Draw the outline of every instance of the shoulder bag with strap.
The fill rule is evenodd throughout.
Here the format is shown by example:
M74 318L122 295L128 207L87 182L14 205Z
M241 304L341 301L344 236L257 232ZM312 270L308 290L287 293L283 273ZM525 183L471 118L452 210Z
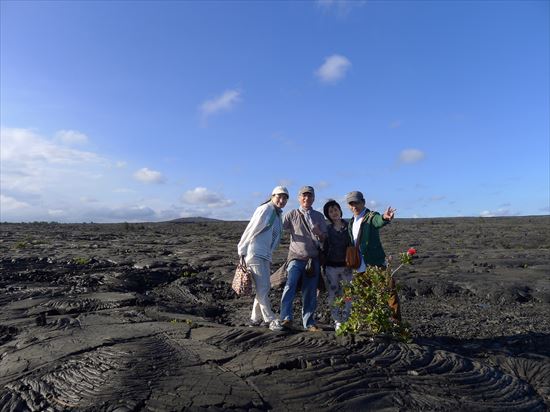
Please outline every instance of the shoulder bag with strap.
M306 261L305 273L310 276L314 275L314 273L313 258L308 258L307 263ZM304 214L300 211L298 209L298 211L303 222L313 238L317 237L316 236L313 232L306 220ZM318 246L319 256L320 256L322 252L320 246Z

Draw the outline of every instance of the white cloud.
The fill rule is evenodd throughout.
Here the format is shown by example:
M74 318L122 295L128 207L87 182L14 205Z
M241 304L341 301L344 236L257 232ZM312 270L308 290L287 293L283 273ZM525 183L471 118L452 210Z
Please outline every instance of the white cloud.
M112 166L116 163L96 153L80 150L66 146L62 139L71 133L59 134L50 137L44 136L34 130L18 128L1 128L0 141L0 211L2 220L11 221L40 221L52 219L65 222L99 221L144 220L155 219L155 211L147 206L122 206L114 203L116 198L120 198L113 193L116 188L125 188L128 183L128 176ZM158 179L153 173L145 176L153 180ZM136 199L126 199L132 203ZM109 193L115 199L109 199ZM131 198L136 195L124 195Z
M234 201L227 199L221 195L215 192L210 191L206 188L202 187L198 187L196 188L185 192L182 197L182 201L187 204L196 205L201 205L206 206L210 208L219 207L227 207L235 203Z
M415 163L425 158L425 153L417 149L406 149L402 151L401 152L399 156L399 162L401 163L410 164Z
M95 153L68 148L57 144L27 129L2 128L0 132L1 137L0 142L1 147L0 158L1 162L15 162L19 165L24 165L30 167L39 163L43 163L72 165L84 162L105 162Z
M240 90L232 89L234 90L227 90L222 94L214 99L208 100L202 103L200 107L200 111L204 118L222 111L227 111L231 109L238 103L241 101L241 94L242 94Z
M64 210L60 209L48 209L48 215L49 215L53 217L60 217L66 215L66 213Z
M22 202L12 197L3 195L4 194L0 194L0 209L3 211L10 211L17 210L21 208L25 208L30 206L28 203Z
M315 188L324 189L330 187L330 183L326 181L322 180L317 183Z
M113 188L113 193L127 193L125 194L132 193L136 193L136 191L132 189L128 188L115 188L114 190Z
M317 0L317 7L326 12L335 12L338 17L344 17L348 15L354 8L362 7L366 4L366 0Z
M125 168L127 166L127 162L123 161L117 161L115 164L116 167L119 168Z
M134 173L134 178L144 183L164 183L164 178L161 172L151 170L147 168L142 168Z
M55 136L56 140L60 141L66 144L85 144L89 141L88 137L84 134L80 132L72 130L59 130Z
M82 203L95 203L99 201L97 199L92 197L83 196L79 198Z
M376 210L378 208L379 204L377 201L373 200L368 200L365 202L367 207L372 210Z
M34 195L57 193L64 190L73 191L83 186L84 181L89 182L96 180L108 163L105 159L93 152L77 150L63 146L28 129L2 128L0 132L0 188L4 195L15 192L19 193L18 198Z
M351 66L351 62L345 57L337 54L335 54L326 58L324 63L317 69L315 73L319 78L322 82L329 83L335 83L342 79L346 75L347 71Z
M151 221L156 219L156 212L151 208L144 205L130 205L132 206L116 207L112 207L92 210L90 214L94 217L95 220L103 220L119 222L122 221Z
M485 210L480 213L480 217L494 217L513 216L520 215L517 213L513 213L510 209L504 208L500 208L495 211Z

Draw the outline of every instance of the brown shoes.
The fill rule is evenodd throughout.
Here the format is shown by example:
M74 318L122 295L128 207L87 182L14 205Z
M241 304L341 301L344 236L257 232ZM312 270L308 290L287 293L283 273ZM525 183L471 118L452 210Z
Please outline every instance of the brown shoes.
M285 330L292 330L293 328L292 320L286 319L287 320L282 320L280 323L281 327ZM305 330L309 332L320 332L323 330L315 325L309 325Z

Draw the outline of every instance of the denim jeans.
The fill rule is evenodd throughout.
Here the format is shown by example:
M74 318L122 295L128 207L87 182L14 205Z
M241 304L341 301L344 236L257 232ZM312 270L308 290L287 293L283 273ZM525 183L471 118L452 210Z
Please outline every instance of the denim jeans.
M317 304L317 289L320 271L319 259L313 259L314 275L310 276L305 273L306 261L294 260L290 262L287 268L288 276L283 292L281 300L281 307L280 316L281 320L292 320L293 316L293 305L298 283L301 279L302 299L302 318L304 329L315 324L315 312Z

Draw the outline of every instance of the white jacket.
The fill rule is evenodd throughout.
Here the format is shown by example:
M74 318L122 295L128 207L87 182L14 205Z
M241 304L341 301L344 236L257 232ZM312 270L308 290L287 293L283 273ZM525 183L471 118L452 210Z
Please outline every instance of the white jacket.
M241 237L238 247L238 252L239 256L247 256L249 255L259 257L271 261L273 252L280 243L282 232L282 220L273 203L270 200L269 202L259 206L255 211L251 219ZM274 229L278 235L274 238L273 233Z

